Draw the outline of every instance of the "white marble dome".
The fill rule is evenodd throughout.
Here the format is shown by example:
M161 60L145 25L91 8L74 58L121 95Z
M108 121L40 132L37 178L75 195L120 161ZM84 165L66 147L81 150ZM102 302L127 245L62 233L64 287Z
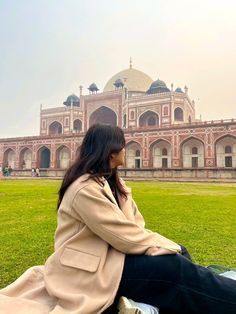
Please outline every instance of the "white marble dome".
M141 71L138 70L131 67L129 68L121 71L116 74L109 79L104 88L104 92L116 90L114 84L116 80L120 79L126 85L124 86L128 88L128 91L137 92L146 92L149 88L153 81L151 77Z

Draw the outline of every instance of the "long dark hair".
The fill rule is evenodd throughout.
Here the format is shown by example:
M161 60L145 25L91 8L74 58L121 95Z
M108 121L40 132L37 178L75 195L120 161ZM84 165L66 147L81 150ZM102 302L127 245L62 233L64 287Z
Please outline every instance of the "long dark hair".
M67 189L75 180L84 174L88 173L93 178L99 182L99 178L103 176L112 181L120 195L126 198L127 196L126 191L120 181L117 168L111 169L110 162L111 154L120 152L125 146L125 141L124 134L121 128L115 126L99 124L95 124L89 128L83 140L80 150L79 156L66 172L62 184L58 193L59 195L57 207L58 208Z

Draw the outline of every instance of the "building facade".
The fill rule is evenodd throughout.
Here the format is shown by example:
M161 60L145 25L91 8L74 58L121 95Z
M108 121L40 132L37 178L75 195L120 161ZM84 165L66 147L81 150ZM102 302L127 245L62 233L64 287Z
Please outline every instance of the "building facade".
M227 177L234 177L236 166L236 120L202 121L195 119L195 102L190 100L187 87L174 89L172 84L170 90L162 80L153 81L149 76L142 72L133 68L131 64L129 68L114 75L105 86L101 93L95 83L90 85L88 94L84 94L81 86L79 97L73 94L68 97L61 107L40 109L40 136L34 136L0 139L0 166L11 166L19 175L24 174L32 168L40 168L45 174L61 175L78 154L83 137L88 128L95 123L105 123L120 126L124 131L126 139L126 162L125 167L134 177L136 172L145 174L147 170L154 174L157 170L166 176L184 176L188 171L192 172L198 170L198 176L207 177L207 172L223 173Z

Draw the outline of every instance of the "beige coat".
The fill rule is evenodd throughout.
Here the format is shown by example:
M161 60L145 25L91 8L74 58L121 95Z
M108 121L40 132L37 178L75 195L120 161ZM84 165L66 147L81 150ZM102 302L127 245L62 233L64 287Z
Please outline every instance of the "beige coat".
M144 229L144 221L133 200L130 191L127 187L128 195L127 200L119 197L120 209L107 182L103 177L100 184L84 175L74 182L68 189L63 198L58 214L58 225L55 237L55 252L49 257L44 266L38 266L30 269L15 282L4 289L0 290L0 314L20 313L85 314L96 314L101 313L112 304L116 294L122 274L125 254L145 254L151 247L163 247L178 250L180 246L158 234Z

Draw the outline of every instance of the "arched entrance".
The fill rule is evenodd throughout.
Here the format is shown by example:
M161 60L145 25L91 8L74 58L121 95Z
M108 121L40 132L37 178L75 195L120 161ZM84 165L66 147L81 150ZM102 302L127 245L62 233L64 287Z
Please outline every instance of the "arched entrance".
M81 132L82 130L82 121L79 119L75 119L77 120L74 120L73 124L73 128L75 132Z
M187 140L182 144L182 154L183 168L195 168L204 167L204 147L203 143L199 140L194 138L191 138Z
M156 168L167 168L171 167L171 144L164 140L159 140L161 141L156 142L152 145L152 149L151 151L153 159L153 167Z
M140 145L138 143L134 142L131 142L126 145L126 168L141 168L142 166L142 149Z
M159 118L158 114L152 111L146 111L146 112L142 114L139 118L139 126L142 127L158 127L159 125Z
M10 148L8 149L4 152L4 166L7 166L12 168L13 170L15 167L15 151L14 153L13 149Z
M61 123L60 123L56 121L54 122L51 124L50 123L49 130L49 135L55 135L62 134L62 127Z
M32 167L32 152L29 148L25 148L21 150L20 155L20 168L24 170L25 169L31 169Z
M222 167L227 168L236 167L236 138L231 136L226 136L216 141L215 147L216 155L216 163L217 167Z
M69 167L70 163L70 153L69 149L65 146L60 146L56 152L56 157L57 161L56 163L56 167L62 169L67 169Z
M89 126L93 125L97 123L114 125L115 127L117 124L117 117L115 112L109 108L103 106L99 108L92 113L89 120Z
M51 154L50 150L46 147L45 146L41 148L40 148L38 152L38 162L39 168L50 168L50 162Z
M174 120L177 121L182 121L184 120L183 111L181 108L177 107L174 111Z

